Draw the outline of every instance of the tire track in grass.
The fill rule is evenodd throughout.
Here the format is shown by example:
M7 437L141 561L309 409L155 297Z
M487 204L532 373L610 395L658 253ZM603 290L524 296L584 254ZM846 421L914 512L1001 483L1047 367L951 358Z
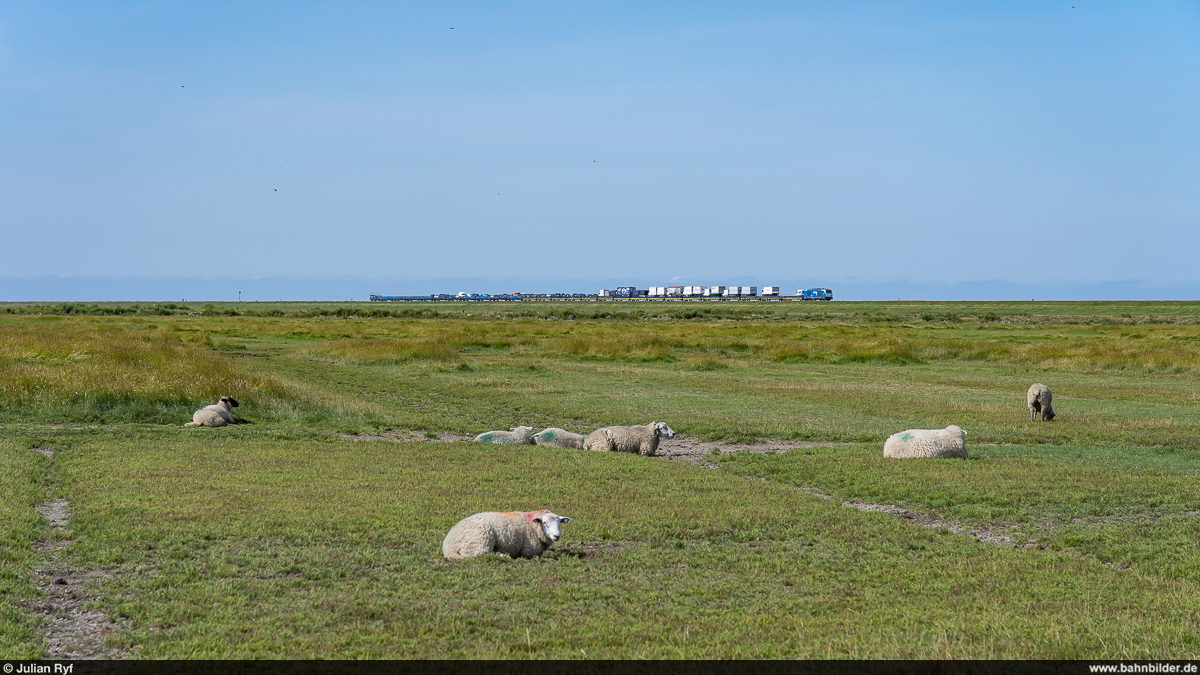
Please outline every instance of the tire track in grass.
M44 595L43 600L27 602L25 606L42 619L40 626L49 659L114 659L127 658L130 654L127 650L104 648L105 638L115 633L118 627L103 611L87 609L87 605L97 598L94 587L98 581L111 575L99 570L82 570L69 566L61 552L69 545L71 505L67 499L58 499L34 505L36 509L49 521L50 529L34 549L48 557L46 564L32 573L32 581ZM32 450L52 459L55 452L49 448L39 447Z
M957 535L974 537L980 542L1021 549L1045 549L1044 545L1033 542L1018 543L1003 532L1016 527L1002 528L961 528L959 521L947 521L936 518L929 514L912 511L894 505L860 502L840 501L842 505L862 511L884 513L930 529L943 529ZM814 488L801 486L796 489L813 496L832 502L835 498L831 495L820 492Z
M704 457L742 452L767 453L781 453L799 449L845 445L849 443L795 441L769 439L757 444L730 444L715 442L704 442L683 438L677 438L672 441L661 442L658 455L669 460L686 461L702 468L717 469L719 465L704 462ZM1044 545L1034 542L1017 542L1005 532L1016 527L1002 528L965 528L957 521L945 521L928 514L909 510L890 504L841 501L841 505L862 511L883 513L931 529L942 529L961 536L971 536L980 542L1020 549L1045 549ZM800 486L799 491L833 502L835 496L823 493L815 488Z

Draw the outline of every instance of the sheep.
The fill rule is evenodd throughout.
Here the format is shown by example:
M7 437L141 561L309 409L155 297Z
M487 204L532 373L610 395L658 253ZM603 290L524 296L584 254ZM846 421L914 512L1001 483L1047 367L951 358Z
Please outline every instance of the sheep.
M222 427L228 425L232 425L237 423L230 412L233 407L238 407L238 402L229 396L222 396L217 404L207 406L194 413L192 422L187 423L183 426Z
M510 444L533 445L534 441L531 433L533 427L523 426L519 426L510 429L509 431L491 431L482 433L474 438L474 442L504 444Z
M614 452L635 452L644 456L652 456L656 453L661 436L670 439L675 438L675 432L664 422L652 422L646 425L630 426L616 426L600 428L590 434L585 438L583 447L588 450Z
M583 449L586 436L572 433L558 428L547 428L533 436L535 443L540 446L544 446L553 448L572 449Z
M951 425L943 429L928 430L924 429L912 429L892 435L886 440L883 453L885 458L958 458L967 459L968 455L965 443L966 432L956 425Z
M484 512L471 515L458 522L448 533L443 541L442 550L445 559L453 561L476 557L495 552L505 554L512 558L522 557L530 559L540 556L561 537L561 525L571 522L571 518L555 514L547 510L530 512Z
M1056 417L1052 407L1052 394L1050 390L1046 385L1039 383L1032 384L1027 393L1027 404L1031 417L1031 422L1036 421L1037 412L1041 412L1043 421L1051 421Z

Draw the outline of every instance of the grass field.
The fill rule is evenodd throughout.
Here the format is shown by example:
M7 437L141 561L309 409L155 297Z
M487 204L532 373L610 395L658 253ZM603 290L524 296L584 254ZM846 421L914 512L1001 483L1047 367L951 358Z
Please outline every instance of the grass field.
M382 306L365 304L129 305L0 305L0 658L47 655L32 572L52 564L104 572L85 589L112 623L102 647L142 658L326 657L603 658L1195 658L1200 649L1200 303L840 303L774 305L587 304ZM664 420L683 436L733 444L772 438L837 443L779 454L714 454L704 467L661 459L542 448L352 438L475 433L523 424L580 430ZM440 557L440 540L457 520L476 511L538 508L572 516L562 541L539 561L483 558L450 565ZM884 461L881 443L894 431L952 424L966 428L970 461ZM224 429L184 429L194 410L224 394L237 397L242 425ZM1057 421L1030 423L1023 392L1035 380L1053 387ZM54 498L71 502L70 532L58 535L34 506ZM1017 546L996 545L921 522L1004 536ZM895 506L919 519L849 508L841 502ZM37 543L57 536L70 542L58 550Z

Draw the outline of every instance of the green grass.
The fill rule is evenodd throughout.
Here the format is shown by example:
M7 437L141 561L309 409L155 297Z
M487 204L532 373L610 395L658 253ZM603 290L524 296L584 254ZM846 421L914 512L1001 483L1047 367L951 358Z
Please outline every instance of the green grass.
M973 459L963 462L903 462L883 458L877 445L828 448L772 456L741 454L714 459L722 468L743 475L765 477L791 486L817 488L843 501L889 504L906 507L973 528L995 529L1019 542L1032 541L1134 570L1143 575L1193 580L1200 578L1200 553L1192 544L1200 535L1200 493L1196 476L1200 461L1196 453L1154 453L1143 450L1100 449L1097 456L1082 455L1080 448L999 446L994 448L969 448ZM1125 536L1133 525L1155 533L1151 536ZM1124 537L1124 546L1113 545Z
M1002 549L835 505L780 484L638 457L497 446L218 439L157 433L119 441L89 439L65 450L61 471L74 488L79 564L120 569L103 606L137 626L122 639L151 658L344 657L622 658L727 657L1121 657L1192 653L1195 604L1191 581L1122 572L1063 553ZM526 508L545 505L574 518L559 546L540 561L477 560L451 565L440 558L440 538L459 517L480 510Z
M58 496L73 502L71 564L112 574L96 588L98 606L125 620L113 642L148 658L329 657L616 658L740 657L883 658L1194 658L1197 654L1200 511L1200 307L1194 303L859 303L691 306L582 303L402 307L358 304L287 303L239 306L0 306L0 534L0 657L40 654L35 620L19 601L37 597L28 572L50 555L33 550L46 525L31 505ZM777 455L714 455L718 471L657 459L527 447L346 441L337 434L406 431L473 433L525 424L578 430L662 420L685 436L732 441L779 438L846 443ZM538 562L485 559L450 565L440 557L440 540L455 521L475 511L550 508L574 518L559 546ZM971 461L884 461L882 440L899 429L950 425L966 428ZM970 529L986 529L1036 546L1013 550L840 505L841 500L892 504ZM182 428L194 409L233 394L246 424L219 430ZM1057 421L1030 423L1023 391L1036 380L1054 389ZM37 445L58 449L52 461L28 450Z
M35 562L34 545L40 537L44 520L33 506L43 498L48 461L41 455L18 443L0 437L0 659L35 659L42 651L36 637L36 619L22 607L22 602L34 599L37 593L30 576Z

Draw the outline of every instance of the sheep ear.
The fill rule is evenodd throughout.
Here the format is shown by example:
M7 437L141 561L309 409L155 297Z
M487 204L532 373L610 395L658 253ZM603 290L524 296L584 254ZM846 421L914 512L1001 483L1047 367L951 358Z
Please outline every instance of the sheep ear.
M570 523L572 519L569 517L562 516L564 517L560 517L560 523L565 524Z
M543 523L543 519L539 516L532 518L532 522L536 523L541 524Z

